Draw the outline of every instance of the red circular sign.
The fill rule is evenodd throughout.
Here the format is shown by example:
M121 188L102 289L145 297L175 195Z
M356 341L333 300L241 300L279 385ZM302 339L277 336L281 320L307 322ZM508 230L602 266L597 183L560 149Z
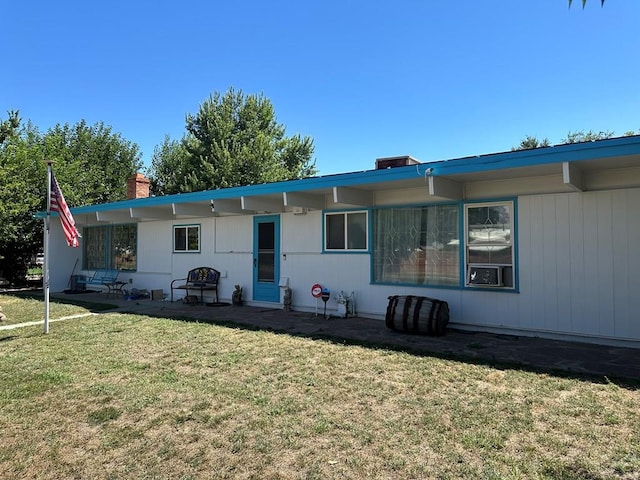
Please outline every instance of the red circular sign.
M322 294L322 286L319 284L314 284L311 289L311 293L313 297L318 298L320 298Z

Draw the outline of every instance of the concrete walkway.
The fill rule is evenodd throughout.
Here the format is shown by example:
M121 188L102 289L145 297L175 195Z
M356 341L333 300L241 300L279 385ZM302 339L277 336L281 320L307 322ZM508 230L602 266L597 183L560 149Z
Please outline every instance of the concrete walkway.
M198 321L254 329L259 329L312 338L320 338L338 342L370 346L374 348L388 348L420 355L429 355L507 368L522 368L562 375L586 376L593 380L624 383L635 388L640 387L640 349L551 340L522 336L466 332L449 329L445 335L440 337L419 336L394 331L387 328L384 321L357 317L353 318L330 318L306 312L287 312L280 308L272 308L194 305L185 305L180 302L154 301L149 299L125 300L120 297L110 298L104 294L82 294L78 295L52 294L52 298L59 297L68 300L114 304L115 308L109 311Z

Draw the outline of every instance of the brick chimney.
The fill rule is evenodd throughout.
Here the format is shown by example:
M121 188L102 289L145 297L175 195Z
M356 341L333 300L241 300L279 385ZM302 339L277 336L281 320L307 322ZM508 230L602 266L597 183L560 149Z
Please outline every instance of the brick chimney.
M150 180L144 177L141 173L137 173L136 175L132 177L127 180L127 199L132 199L145 198L149 197Z

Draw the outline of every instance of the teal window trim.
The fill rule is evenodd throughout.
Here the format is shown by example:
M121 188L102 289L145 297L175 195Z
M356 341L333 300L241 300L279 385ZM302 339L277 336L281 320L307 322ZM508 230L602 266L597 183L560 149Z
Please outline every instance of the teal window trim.
M409 287L430 288L446 290L460 290L487 291L505 293L520 293L519 286L519 279L518 256L519 252L518 231L518 206L517 197L502 197L486 199L469 200L454 202L440 202L383 206L370 208L369 233L369 248L371 252L370 265L370 285L388 285L400 287ZM397 208L418 208L444 205L456 205L459 211L458 220L458 226L460 239L459 258L459 280L458 285L444 285L432 284L428 285L413 283L395 283L375 280L375 260L374 247L375 237L373 230L373 210ZM466 255L467 248L466 215L467 206L475 204L496 204L508 202L513 205L512 220L513 229L512 236L513 286L505 287L479 287L466 285L467 266Z
M375 231L373 230L376 216L374 212L378 211L394 209L418 209L436 207L455 207L458 215L458 236L463 235L459 224L461 215L461 202L434 202L425 204L421 203L397 205L388 205L376 207L372 209L371 230L371 252L372 250L370 265L370 284L377 285L388 285L400 287L406 286L407 287L433 288L442 289L460 289L461 285L459 279L455 284L406 282L381 280L375 278L376 272L376 247L375 243L378 237ZM460 259L459 255L461 248L458 244L458 251L456 256L458 264L460 264Z
M462 202L462 214L461 218L464 238L463 248L461 250L461 289L465 290L498 292L505 293L520 293L519 286L519 279L518 256L519 251L518 232L518 201L517 197L502 197L497 198L470 200ZM511 236L512 258L511 268L512 270L512 285L508 286L487 286L489 287L470 285L467 282L467 274L469 266L467 260L467 241L468 237L467 226L467 209L475 205L499 205L502 204L512 204L511 221L512 229Z
M201 253L201 237L202 231L201 224L179 224L172 226L172 249L173 253L181 254L186 253ZM184 229L185 239L184 237L185 245L184 249L178 249L176 243L176 231ZM190 248L190 241L189 243L190 234L192 229L197 229L197 248Z
M122 223L120 224L101 225L87 226L83 227L83 237L86 239L83 243L83 270L108 269L117 269L123 271L133 272L137 271L138 249L138 223ZM115 229L123 226L135 228L135 242L132 246L135 259L133 260L134 268L125 268L115 265L118 259L118 255L114 255L113 249L114 233ZM88 232L92 230L103 232L102 245L102 261L97 265L94 260L91 265L88 264L89 256L87 252L88 245L87 243L90 236Z
M354 208L350 209L323 210L322 215L322 254L371 254L371 237L372 233L371 220L371 208ZM348 248L349 239L348 229L349 227L348 214L364 213L366 215L364 232L366 245L365 248ZM345 220L344 225L345 230L344 237L344 248L327 248L327 216L343 215Z

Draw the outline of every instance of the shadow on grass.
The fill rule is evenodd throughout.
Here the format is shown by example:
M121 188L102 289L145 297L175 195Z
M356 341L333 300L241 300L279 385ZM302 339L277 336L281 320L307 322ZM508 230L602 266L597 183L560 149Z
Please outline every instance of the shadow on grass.
M196 318L185 315L163 315L135 312L129 314L167 319L189 323L200 323L241 330L267 332L320 341L324 341L343 346L358 346L375 350L383 350L409 354L419 357L435 358L504 370L517 370L539 374L545 374L560 378L570 379L601 384L613 384L619 387L632 390L640 390L640 380L612 374L608 375L578 372L551 366L533 365L525 362L500 360L493 358L494 350L487 346L471 341L458 342L452 343L451 349L446 352L430 350L428 346L402 344L398 339L412 339L412 334L390 330L391 335L388 341L382 340L370 341L341 335L339 331L327 332L307 332L293 331L289 328L226 319ZM474 356L468 355L460 351L455 351L457 347L465 347L478 353ZM474 332L460 332L471 336Z
M151 311L133 311L120 310L120 313L166 319L191 323L200 323L250 331L262 331L302 338L325 341L340 345L360 346L371 349L393 351L423 357L430 357L505 370L517 370L603 384L613 384L623 388L636 390L640 389L640 380L613 371L606 373L589 373L572 370L570 366L566 368L558 365L560 358L554 358L554 351L558 351L557 345L548 355L549 361L518 359L519 351L512 351L510 359L500 355L501 341L498 345L487 344L473 337L474 332L459 332L439 338L447 343L431 344L425 342L411 343L416 336L408 333L393 331L382 328L389 335L383 335L373 339L358 338L358 331L342 331L329 321L323 328L306 331L297 324L293 329L291 322L278 323L278 313L281 309L274 309L247 311L243 320L224 318L223 314L214 319L209 316L202 318L202 311L195 310L193 317L187 313L175 311L152 312ZM81 306L92 312L103 312L116 308L114 304L95 302L85 302L78 298L62 299L58 297L53 301ZM292 311L288 320L299 318L302 323L314 319L312 314ZM526 340L532 344L525 348L544 352L544 339ZM19 292L20 298L34 298L42 300L43 294L39 292ZM497 337L516 342L524 340L517 336L497 335ZM632 349L626 349L633 355L637 353ZM593 349L608 348L594 345Z
M116 304L90 302L76 299L65 299L63 298L50 296L50 304L66 304L79 306L86 309L91 312L98 313L117 308ZM10 292L4 292L3 295L8 296L13 296L19 299L44 301L44 294L41 289L39 290L33 290Z

